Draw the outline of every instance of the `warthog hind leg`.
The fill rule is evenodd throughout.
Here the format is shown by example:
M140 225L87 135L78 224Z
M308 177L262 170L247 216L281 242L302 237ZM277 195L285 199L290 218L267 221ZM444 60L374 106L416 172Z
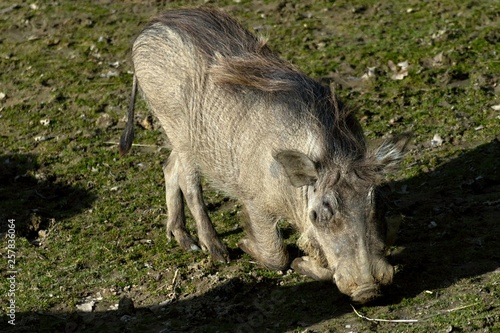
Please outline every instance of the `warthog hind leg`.
M203 250L209 252L214 262L229 262L229 255L226 247L220 240L207 213L206 207L204 202L199 173L186 166L186 163L182 163L182 168L180 174L180 186L186 200L187 205L196 223L199 243Z
M184 210L184 203L181 189L179 183L180 169L181 167L176 154L173 150L163 168L166 188L166 202L168 213L166 225L167 237L170 242L174 238L178 243L181 248L187 251L192 250L199 250L199 248L186 230L185 226L186 220Z

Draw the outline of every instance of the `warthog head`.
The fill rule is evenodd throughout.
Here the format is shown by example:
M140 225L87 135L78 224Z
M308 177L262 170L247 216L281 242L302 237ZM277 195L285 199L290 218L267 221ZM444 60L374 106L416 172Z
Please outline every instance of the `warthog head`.
M334 281L341 292L350 296L356 302L365 303L379 295L379 287L392 282L394 270L384 256L386 225L384 217L385 213L378 190L378 179L385 169L396 163L403 156L403 151L408 141L408 136L404 135L386 141L375 151L358 160L345 161L337 160L337 163L323 163L312 160L302 153L287 151L276 154L275 158L284 168L292 184L297 187L303 187L308 201L304 231L298 243L309 256L296 259L292 264L293 269L319 280L327 280Z

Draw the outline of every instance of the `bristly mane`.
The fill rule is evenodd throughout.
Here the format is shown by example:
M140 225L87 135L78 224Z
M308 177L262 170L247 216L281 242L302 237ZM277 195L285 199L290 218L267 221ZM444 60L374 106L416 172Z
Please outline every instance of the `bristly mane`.
M283 60L270 50L265 40L257 37L246 29L238 22L223 12L209 7L203 7L198 9L178 10L168 11L152 20L145 30L154 29L157 22L178 32L179 36L186 39L186 43L193 43L208 61L208 71L215 83L229 88L233 87L245 87L266 93L280 93L285 101L299 101L317 110L317 114L310 114L325 130L327 136L334 136L326 140L335 146L328 149L342 155L358 158L365 154L366 149L364 139L359 137L359 126L350 111L337 101L335 94L321 84L302 73L291 64ZM291 111L297 107L290 107Z
M238 22L223 12L209 7L203 7L198 9L169 11L153 19L145 29L154 29L155 23L160 23L178 31L180 36L189 36L189 42L193 43L210 61L210 72L214 80L221 85L234 85L250 87L258 90L271 92L278 91L290 91L303 86L301 81L310 79L306 77L290 64L281 59L269 49L264 39L257 37L246 29Z

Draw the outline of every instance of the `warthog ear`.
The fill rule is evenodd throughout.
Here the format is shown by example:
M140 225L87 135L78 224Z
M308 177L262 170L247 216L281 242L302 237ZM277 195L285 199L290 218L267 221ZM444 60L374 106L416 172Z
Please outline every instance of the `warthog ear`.
M311 160L308 156L302 153L295 151L290 151L281 151L275 154L274 157L281 165L285 170L286 173L289 178L292 185L298 187L314 184L318 178L318 174L315 162Z
M411 137L411 133L404 133L385 140L375 151L373 154L377 164L379 164L383 169L392 167L396 165L403 157L406 151L407 146L409 141Z

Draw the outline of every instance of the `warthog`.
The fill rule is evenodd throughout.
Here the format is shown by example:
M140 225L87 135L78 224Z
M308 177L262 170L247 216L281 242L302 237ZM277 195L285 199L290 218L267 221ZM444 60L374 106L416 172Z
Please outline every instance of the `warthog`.
M360 124L327 87L308 77L273 53L262 39L256 37L221 11L206 8L169 11L151 21L137 37L133 45L134 84L127 124L120 142L120 151L126 154L133 140L134 104L137 86L168 136L172 149L164 169L168 215L166 226L168 239L174 238L182 248L188 250L199 249L198 244L216 261L227 261L228 251L218 237L205 208L200 181L201 174L206 176L215 187L238 199L245 208L250 220L245 227L247 236L238 244L242 250L270 269L283 270L290 266L289 257L276 224L284 218L301 232L298 245L307 255L293 260L291 268L316 279L334 281L341 292L351 296L354 301L365 302L379 295L379 286L391 283L394 270L384 257L384 224L376 185L386 169L400 160L408 140L405 135L385 140L377 149L369 151ZM183 195L196 223L198 234L198 243L186 232Z

